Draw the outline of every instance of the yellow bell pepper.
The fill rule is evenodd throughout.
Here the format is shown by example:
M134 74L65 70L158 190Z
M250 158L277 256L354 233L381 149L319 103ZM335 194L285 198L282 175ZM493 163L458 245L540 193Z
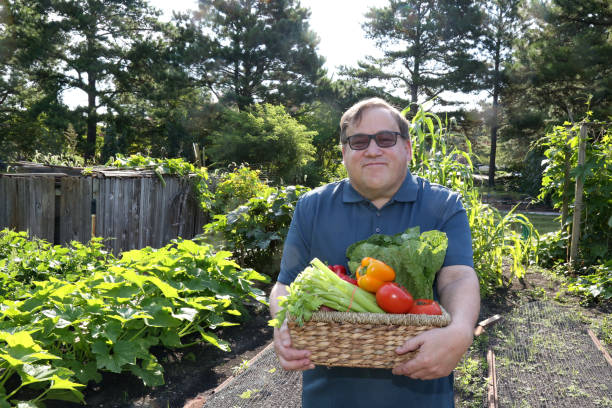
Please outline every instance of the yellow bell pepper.
M369 292L375 293L385 282L389 282L395 280L395 272L391 267L379 260L369 257L362 258L361 264L356 271L358 286Z

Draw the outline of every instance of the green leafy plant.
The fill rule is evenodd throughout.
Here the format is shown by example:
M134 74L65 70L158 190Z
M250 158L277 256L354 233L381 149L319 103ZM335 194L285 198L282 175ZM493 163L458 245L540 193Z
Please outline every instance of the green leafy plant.
M205 232L205 239L209 242L214 242L217 247L232 252L238 263L266 273L273 273L278 270L278 264L283 242L286 236L298 198L310 189L300 186L288 186L280 188L274 188L268 196L251 198L244 204L226 214L214 215L214 221L204 226Z
M62 166L79 167L83 166L85 162L84 158L75 153L68 152L57 154L50 153L46 153L35 151L34 154L30 155L27 159L32 162L47 165Z
M569 277L569 281L567 285L569 291L580 295L588 299L609 301L612 297L612 259L605 264L588 267L584 267L584 271L576 277Z
M610 230L612 222L612 127L590 122L588 115L583 122L574 124L566 123L560 126L556 126L538 142L545 150L546 161L539 198L543 200L550 197L555 209L562 209L565 203L574 203L574 184L577 176L584 180L583 209L583 217L581 223L579 254L582 261L587 264L601 263L611 258ZM584 165L577 167L579 136L581 124L589 127L586 149L586 157ZM568 230L572 221L574 206L567 204L567 222L563 227ZM565 178L566 167L572 169L569 173L570 188L564 189L563 182ZM565 255L557 260L563 262L567 260ZM569 239L565 243L569 246Z
M45 392L27 401L32 404L45 398L80 400L79 385L101 380L101 372L130 373L139 377L147 387L163 384L163 369L150 350L155 345L178 349L199 342L205 342L225 350L229 350L229 344L214 333L217 328L238 324L246 315L248 302L266 302L264 292L254 287L255 282L266 282L267 278L251 269L243 269L230 259L231 252L215 252L210 245L180 238L160 249L147 248L125 252L119 260L102 252L100 242L94 242L92 247L74 243L69 249L51 245L40 240L26 241L24 234L5 230L0 233L0 276L4 282L14 281L13 291L5 293L0 306L0 369L1 381L17 386L0 388L0 398L13 404L44 386ZM52 373L36 381L26 376L37 373ZM26 276L19 273L34 268L37 272ZM81 260L70 261L70 254ZM10 336L23 332L19 337Z

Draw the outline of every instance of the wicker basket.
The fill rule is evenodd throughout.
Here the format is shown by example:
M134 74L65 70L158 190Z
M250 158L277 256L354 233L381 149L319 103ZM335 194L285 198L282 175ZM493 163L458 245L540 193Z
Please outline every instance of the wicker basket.
M451 320L450 316L443 308L442 315L386 314L342 312L315 312L310 320L301 327L292 321L288 323L294 349L308 349L311 353L310 360L316 365L356 367L379 368L389 369L400 363L408 360L415 355L417 351L399 355L395 352L396 348L401 345L408 339L431 328L447 326Z

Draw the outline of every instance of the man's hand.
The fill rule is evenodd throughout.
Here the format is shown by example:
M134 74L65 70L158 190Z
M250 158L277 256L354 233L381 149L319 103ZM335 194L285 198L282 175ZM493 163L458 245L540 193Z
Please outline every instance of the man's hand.
M309 360L310 354L309 350L300 350L293 348L286 320L280 328L274 328L274 348L280 362L282 368L289 370L305 370L314 368L314 364ZM273 317L279 312L278 300L279 296L288 295L287 286L277 281L270 294L270 312Z
M307 350L299 350L292 347L292 345L289 330L286 322L284 322L280 328L274 328L274 347L282 368L286 370L299 370L301 371L314 368L314 364L309 359L311 353Z
M437 286L441 304L451 315L452 321L447 327L428 330L408 340L395 351L399 354L418 350L416 357L393 368L393 373L423 380L443 377L449 375L456 366L473 341L473 332L478 316L480 305L479 285L477 275L471 267L461 265L445 266L438 273L438 281Z
M420 334L408 340L401 346L396 349L397 354L403 354L408 352L417 350L415 357L404 363L399 364L392 369L393 374L400 375L404 375L414 379L429 380L448 376L454 369L471 344L473 339L473 335L471 330L467 332L460 327L454 327L451 323L448 327L432 329L426 332Z

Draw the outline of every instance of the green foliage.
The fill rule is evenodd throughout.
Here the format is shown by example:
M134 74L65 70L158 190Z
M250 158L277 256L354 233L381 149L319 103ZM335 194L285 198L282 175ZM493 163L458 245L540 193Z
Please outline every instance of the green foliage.
M214 215L214 221L204 226L207 242L214 242L218 248L227 250L233 253L238 263L269 274L277 273L279 267L280 255L283 243L287 233L298 198L310 189L302 186L289 186L285 187L272 189L269 195L251 198L243 205L226 214Z
M203 43L199 53L207 58L202 58L203 65L202 80L221 100L225 104L235 104L241 111L258 101L288 106L298 106L302 102L310 100L314 93L316 83L322 72L323 61L317 54L316 49L318 42L316 35L309 29L308 18L308 10L300 6L299 2L294 0L274 1L261 1L237 0L229 2L224 0L203 0L199 2L203 25L202 32L210 33L208 41Z
M50 399L83 400L77 389L81 384L101 381L101 372L130 373L138 377L148 386L163 385L163 370L150 349L156 345L172 348L184 347L196 342L205 342L225 350L229 349L228 343L215 335L215 329L236 324L246 310L244 305L253 300L265 303L265 293L253 287L255 281L265 282L268 278L250 269L242 269L230 259L230 252L214 252L210 245L179 239L160 249L147 248L126 252L118 260L102 251L100 242L94 242L91 246L74 243L69 247L52 246L42 240L25 240L25 234L5 230L0 232L0 272L3 282L15 281L12 292L5 292L0 307L0 380L4 386L0 390L0 400L13 402L43 385L43 392L30 403Z
M506 285L503 274L506 260L510 259L510 278L524 276L527 266L537 258L538 234L529 220L525 216L512 211L502 216L498 210L482 202L478 191L473 184L473 166L471 158L471 146L469 142L453 135L437 115L420 109L413 119L410 131L414 146L411 167L413 173L458 192L462 195L472 235L472 246L474 254L474 266L479 278L481 295L486 296L496 288Z
M587 265L604 262L612 257L610 227L612 219L612 126L599 126L595 123L589 124L588 120L584 125L589 126L585 164L578 169L577 164L580 124L556 126L538 142L545 148L546 164L543 174L540 199L550 198L555 209L562 209L564 197L571 204L574 200L574 185L577 176L584 180L583 213L581 224L579 250L581 258ZM564 192L563 186L564 174L566 166L566 157L569 157L570 179L571 188ZM566 228L570 226L574 208L570 204ZM564 255L557 260L563 261L568 258ZM570 246L568 238L565 245Z
M523 12L528 16L530 24L514 47L517 61L511 72L518 99L516 103L523 105L519 110L525 110L525 106L529 106L529 110L539 110L556 119L581 116L589 109L584 103L592 96L595 118L605 120L612 114L610 101L612 96L611 88L612 67L609 63L612 53L612 44L609 40L609 22L612 17L609 2L596 0L552 0L530 2Z
M315 132L312 141L313 146L316 150L313 161L309 162L304 169L305 178L303 181L307 186L315 187L328 182L346 177L341 158L341 148L339 142L339 123L342 113L341 109L335 99L333 103L327 103L318 101L308 105L303 105L296 115L296 119L308 129Z
M141 169L153 170L165 186L163 174L175 175L183 177L189 177L193 183L202 209L207 210L212 206L213 195L210 190L209 185L209 176L206 168L202 167L198 168L180 158L170 159L161 159L144 156L140 154L135 154L128 157L119 154L114 158L110 159L107 165L120 168Z
M300 180L301 171L308 161L313 159L314 149L312 145L312 138L316 132L309 131L290 116L282 106L266 104L257 104L245 111L226 110L224 114L224 120L216 131L211 135L212 145L209 150L210 157L214 157L217 165L228 165L232 163L248 163L254 167L259 167L269 172L277 182L293 183Z
M382 58L368 57L359 63L359 68L346 70L345 74L359 79L366 83L374 80L383 81L390 93L395 94L399 92L409 96L413 110L410 114L416 113L418 99L424 97L430 98L444 90L462 90L468 92L474 90L477 83L477 74L482 68L482 64L475 60L471 52L481 19L481 14L473 1L445 1L433 2L426 0L411 0L407 1L389 1L385 7L371 8L366 15L367 19L363 26L367 37L373 39L382 52Z
M216 171L210 177L219 179L214 189L214 199L211 210L213 214L225 214L246 203L249 199L260 196L265 198L274 190L261 180L261 172L258 170L252 170L246 165L242 164L232 172L222 172Z
M48 165L53 165L75 167L80 167L84 165L84 158L76 154L69 153L55 154L45 154L35 150L34 154L26 158L27 160L32 162L37 163Z
M568 289L571 292L576 293L590 300L596 300L609 301L612 297L612 259L604 264L595 266L588 268L586 266L579 276L569 278Z

